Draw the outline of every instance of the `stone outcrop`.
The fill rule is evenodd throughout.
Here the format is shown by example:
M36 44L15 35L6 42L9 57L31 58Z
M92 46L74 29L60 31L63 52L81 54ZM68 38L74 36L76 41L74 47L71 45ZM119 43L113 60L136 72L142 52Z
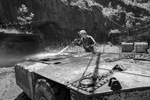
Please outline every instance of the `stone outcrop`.
M18 8L22 5L20 4L24 4L28 7L29 11L30 12L34 13L34 17L33 21L42 21L49 20L47 21L51 23L48 23L42 27L40 27L42 31L46 32L43 34L55 34L57 38L58 37L57 34L59 35L60 33L65 34L64 37L68 37L73 38L80 29L84 29L88 31L90 35L90 33L97 32L97 34L100 32L105 32L104 23L105 23L105 19L103 15L101 10L102 10L101 6L93 0L18 0L0 0L0 21L1 23L6 22L17 22L17 20L18 12L17 14ZM71 34L75 34L70 37L71 35L69 34ZM97 29L98 29L98 31L94 30Z
M90 34L98 41L103 41L107 34L110 29L117 27L115 24L103 15L102 10L103 7L101 5L107 6L110 1L111 0L0 0L0 23L11 22L17 22L18 10L19 7L23 4L25 4L30 12L34 13L33 24L33 29L38 29L44 34L46 41L49 40L53 40L62 41L67 39L71 41L72 40L79 35L77 33L80 29L84 29ZM122 24L126 23L125 22L125 16L124 16L116 23Z
M22 5L20 4L24 4L28 7L29 11L34 13L35 14L34 21L47 20L58 23L62 28L73 29L79 28L90 29L93 27L94 23L99 23L99 26L103 21L103 16L100 10L101 9L100 6L94 4L94 2L90 2L93 3L93 4L89 4L89 2L81 2L82 0L80 2L73 0L68 1L66 0L25 0L27 1L22 0L18 1L19 0L10 0L12 1L6 0L0 0L0 12L1 22L6 21L13 22L17 21L16 17L18 16L17 11L17 9Z

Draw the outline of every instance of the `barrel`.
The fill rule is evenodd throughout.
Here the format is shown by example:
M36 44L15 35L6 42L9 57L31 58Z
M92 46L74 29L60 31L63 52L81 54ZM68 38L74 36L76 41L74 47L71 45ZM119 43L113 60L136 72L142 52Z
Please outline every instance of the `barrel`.
M134 48L134 43L130 42L132 43L122 42L122 46L121 44L122 48L122 52L132 52Z
M146 42L134 42L134 48L136 53L146 53L148 48L148 43Z

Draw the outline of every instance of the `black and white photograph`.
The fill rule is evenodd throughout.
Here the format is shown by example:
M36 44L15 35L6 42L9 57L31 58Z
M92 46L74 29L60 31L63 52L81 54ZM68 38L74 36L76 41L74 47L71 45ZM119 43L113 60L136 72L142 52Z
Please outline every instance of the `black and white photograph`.
M150 0L0 0L0 100L150 100Z

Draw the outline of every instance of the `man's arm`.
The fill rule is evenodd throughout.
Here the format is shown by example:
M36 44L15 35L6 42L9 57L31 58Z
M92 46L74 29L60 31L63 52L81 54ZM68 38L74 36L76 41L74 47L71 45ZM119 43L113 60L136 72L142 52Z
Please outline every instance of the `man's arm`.
M96 44L96 42L92 36L89 36L91 40L91 41L94 43L89 46L95 46Z
M76 38L78 39L75 39L72 43L79 46L83 43L82 42L80 38Z

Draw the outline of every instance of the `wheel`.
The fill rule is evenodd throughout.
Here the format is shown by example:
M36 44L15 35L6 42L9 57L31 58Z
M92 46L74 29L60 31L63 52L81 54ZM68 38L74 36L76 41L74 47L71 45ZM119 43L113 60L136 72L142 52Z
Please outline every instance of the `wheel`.
M64 88L66 87L55 82L49 81L44 80L46 79L38 79L36 83L35 90L35 100L71 100L70 97L70 91L66 88Z
M54 94L51 88L49 83L47 82L45 81L47 80L42 79L38 79L40 80L37 80L35 88L35 100L56 100L54 96Z

